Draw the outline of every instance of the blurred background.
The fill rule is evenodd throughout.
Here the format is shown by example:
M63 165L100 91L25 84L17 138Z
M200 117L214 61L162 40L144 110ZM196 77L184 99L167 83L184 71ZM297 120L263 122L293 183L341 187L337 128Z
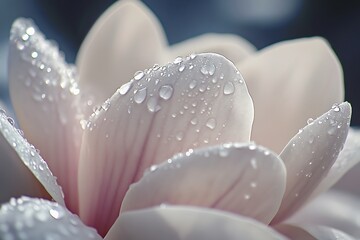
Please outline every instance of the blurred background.
M354 109L353 114L352 125L360 126L360 1L317 0L197 0L142 0L154 12L162 24L167 35L169 43L173 44L191 37L210 32L238 34L248 40L260 49L279 41L310 36L322 36L328 40L341 61L344 70L346 94L346 100L352 103ZM10 28L13 21L19 17L25 17L32 18L49 39L55 40L65 54L67 61L73 63L80 45L92 25L102 12L112 4L115 0L79 0L75 1L65 0L60 1L52 0L0 0L0 99L9 104L6 75L7 49Z

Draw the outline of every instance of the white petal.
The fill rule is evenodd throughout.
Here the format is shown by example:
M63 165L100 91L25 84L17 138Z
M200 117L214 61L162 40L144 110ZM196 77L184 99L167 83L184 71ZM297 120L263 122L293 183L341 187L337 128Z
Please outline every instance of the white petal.
M133 80L119 89L109 100L104 103L99 111L95 111L85 132L81 153L79 180L80 187L80 215L89 225L99 224L106 225L108 229L118 216L122 199L130 184L140 179L144 171L152 165L163 161L177 153L186 151L191 148L213 145L226 142L249 142L253 113L253 105L245 84L240 74L231 62L219 55L213 54L202 54L180 59L176 59L174 63L144 72L139 72Z
M351 110L351 105L346 102L339 105L335 105L332 109L308 125L292 138L280 155L285 164L287 172L287 181L286 190L282 204L278 213L272 223L277 223L287 218L304 204L318 185L326 175L337 158L345 142L350 122Z
M191 239L208 240L228 239L226 240L239 239L256 240L260 239L265 240L276 239L278 240L286 238L265 225L252 219L219 211L214 210L190 207L174 206L164 206L142 210L126 212L120 216L105 238L106 240L127 239L134 239L138 240L147 239L166 239L187 240Z
M19 19L14 22L11 32L9 56L9 76L10 94L17 118L27 139L39 149L43 157L59 180L60 185L64 188L66 201L70 209L77 212L77 172L82 130L80 123L83 109L80 105L80 91L77 86L74 69L66 63L62 54L51 41L47 41L31 20Z
M168 52L168 59L172 59L181 56L188 55L192 53L199 53L210 52L219 54L224 56L234 63L239 63L248 57L256 51L256 48L250 43L246 40L236 35L226 34L217 34L213 33L211 34L205 34L179 43L174 45L170 46Z
M356 193L360 194L360 190L357 183L359 181L360 177L359 173L360 165L358 164L360 160L360 130L352 128L350 128L344 147L344 148L340 153L336 161L325 178L322 181L313 193L312 196L315 197L321 193L326 191L336 183L338 183L335 187L336 189L345 190L351 193ZM341 179L345 174L345 179ZM350 173L346 175L346 173Z
M322 194L306 205L287 221L292 224L301 225L301 224L322 225L338 229L359 239L360 237L360 199L351 195L346 194L339 192L334 191L330 191Z
M122 206L121 212L139 209L159 205L163 203L170 204L200 206L220 209L256 219L268 224L278 211L285 189L286 171L282 161L277 156L260 146L244 144L227 144L219 146L189 151L187 153L177 155L156 167L152 167L150 172L146 173L140 181L132 185L125 196ZM269 195L273 195L271 199L264 201Z
M252 140L279 153L283 148L291 137L306 123L307 119L317 117L329 109L333 103L338 103L343 101L344 97L344 91L342 69L340 64L337 58L327 42L320 38L310 38L308 39L301 39L283 42L273 45L260 51L256 54L237 65L248 85L255 107L255 117L252 135Z
M49 193L51 197L60 204L64 205L63 194L61 189L58 185L54 176L53 176L46 163L40 156L34 147L27 142L21 135L21 131L17 129L12 125L14 121L6 116L3 112L0 112L0 185L1 192L0 197L0 203L6 202L12 197L19 197L20 195L24 195L42 197L47 197Z
M323 226L307 225L296 226L285 224L279 226L277 226L276 229L288 237L293 240L314 240L318 239L329 240L356 240L353 237L337 229L327 227Z
M132 77L134 72L141 69L148 68L161 61L162 49L165 49L166 43L166 39L160 24L156 18L146 6L140 1L122 0L115 3L99 18L85 39L79 51L77 59L77 65L79 70L80 84L83 89L96 96L94 102L96 105L101 103L116 90L118 86L129 81Z
M96 230L85 226L78 217L59 204L41 199L33 198L24 197L17 199L13 198L10 202L1 206L0 211L0 239L7 240L25 239L68 240L80 239L83 240L98 240L102 239L96 232Z

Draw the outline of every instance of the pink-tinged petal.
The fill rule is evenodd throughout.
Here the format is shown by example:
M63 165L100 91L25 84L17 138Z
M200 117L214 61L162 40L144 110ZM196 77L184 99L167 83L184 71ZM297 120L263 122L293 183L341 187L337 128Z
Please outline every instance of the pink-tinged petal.
M172 59L181 56L188 55L195 52L198 53L210 52L219 54L224 56L234 63L239 63L254 53L256 49L253 45L246 40L238 36L229 34L214 34L205 34L185 41L171 46L168 51L168 58Z
M279 211L272 223L275 224L285 219L297 210L308 200L312 193L327 174L338 156L345 142L349 127L351 114L351 105L346 102L339 105L334 105L332 109L315 120L299 131L289 142L280 155L285 164L287 172L287 176L286 191Z
M293 240L315 240L319 239L330 240L356 240L353 237L337 229L331 228L324 226L303 225L299 226L295 226L287 224L283 224L278 226L277 225L276 229L283 234Z
M41 151L42 156L57 177L65 193L65 199L69 208L77 212L77 173L82 131L80 123L82 116L80 106L80 91L77 87L73 68L66 63L62 54L52 42L47 41L31 20L19 19L14 22L11 31L9 57L9 76L10 94L17 118L26 137L32 144Z
M54 176L53 176L46 163L40 156L34 147L27 142L22 136L20 131L13 126L14 122L11 118L9 118L0 110L0 183L0 203L8 202L11 197L18 197L22 195L37 197L52 198L60 204L64 205L63 194L61 189L58 185Z
M121 214L105 238L105 240L128 239L134 239L138 240L147 239L174 239L179 240L200 239L198 240L239 239L256 240L261 239L266 240L275 239L279 240L287 238L265 225L253 219L216 210L203 208L176 206L162 206L143 210L132 211Z
M291 217L287 222L296 225L303 224L318 225L322 225L338 229L359 239L360 237L360 199L354 196L340 192L330 191L322 194L306 205Z
M163 67L159 67L143 72L139 72L136 77L122 87L94 113L87 125L84 135L81 153L79 180L80 198L80 215L85 222L100 229L102 233L107 231L118 216L121 202L130 184L140 179L144 171L152 165L163 161L177 153L186 151L191 148L220 144L226 142L249 142L251 127L253 116L253 105L245 84L240 74L232 63L220 55L214 54L200 54L177 60Z
M115 3L99 18L90 31L84 41L79 51L77 59L77 64L79 71L80 87L95 96L94 105L102 103L107 97L111 96L118 87L132 78L135 71L153 66L156 63L161 62L162 52L166 45L166 38L159 22L153 14L141 1L126 0L122 0Z
M344 147L340 154L327 175L312 194L312 197L315 197L321 193L326 191L336 183L335 188L342 190L346 190L351 193L356 193L360 194L360 189L357 183L360 179L359 171L360 169L360 165L358 164L360 160L360 130L350 128ZM344 176L340 181L338 180Z
M88 227L82 223L78 216L72 213L64 207L56 203L42 199L34 198L22 197L17 199L12 198L9 203L2 205L0 209L0 239L7 240L27 239L66 240L72 240L76 239L87 240L98 240L102 239L97 233L95 229Z
M259 144L266 146L279 153L284 147L290 138L306 123L307 119L317 117L326 111L336 102L342 102L344 97L344 91L342 69L340 63L332 50L326 41L321 38L309 38L289 41L276 44L260 51L256 54L237 65L247 82L255 107L255 115L252 139Z
M139 182L132 185L126 194L120 212L135 210L163 204L186 205L209 207L231 212L246 216L268 224L278 211L285 189L286 171L283 162L275 155L262 147L251 144L227 144L218 146L194 150L190 150L184 154L175 155L166 162L150 169ZM264 201L270 194L272 198Z

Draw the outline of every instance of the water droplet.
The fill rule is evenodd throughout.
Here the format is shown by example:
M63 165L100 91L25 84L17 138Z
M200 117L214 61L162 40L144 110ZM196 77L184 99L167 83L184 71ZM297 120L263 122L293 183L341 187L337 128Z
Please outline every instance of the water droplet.
M257 167L257 162L255 158L253 158L250 160L251 166L254 168L252 169L257 169L258 165Z
M160 87L159 91L159 95L162 99L166 100L170 99L173 93L173 87L170 85L165 85L161 87Z
M134 79L137 80L139 80L143 78L144 76L145 75L143 71L137 71L134 75Z
M211 118L206 122L206 126L210 129L213 130L216 126L216 119L212 118Z
M35 59L36 58L38 57L38 53L34 51L34 52L31 53L31 57Z
M134 97L134 101L138 104L140 104L145 100L147 93L147 89L145 88L143 88L139 90L135 93Z
M23 41L27 41L29 39L29 35L27 34L23 34L21 38L22 38Z
M178 70L180 71L178 72L183 72L185 69L185 65L181 65Z
M196 125L198 121L197 118L192 118L194 119L190 119L192 120L190 121L192 125Z
M129 82L124 84L120 87L118 91L119 91L120 95L124 95L128 93L128 92L132 86L133 81L132 83L132 81Z
M307 121L308 126L309 125L313 123L314 119L313 118L309 118Z
M224 94L227 95L233 94L235 90L235 87L233 83L232 82L229 82L225 83L223 91Z
M340 110L340 108L338 104L334 104L333 106L332 104L332 108L335 112L339 112Z
M194 89L196 87L197 83L197 81L196 80L192 80L189 85L189 86L190 89Z
M52 217L56 219L59 219L63 217L64 216L64 212L59 208L59 209L52 208L54 209L50 209L49 212Z
M162 108L158 105L157 100L155 97L150 97L147 102L147 107L150 112L156 112L160 110Z
M110 105L110 99L107 99L101 106L103 110L107 111L109 109Z
M27 33L30 37L31 36L35 33L35 29L32 27L28 27L26 30L26 35Z
M182 133L181 131L176 134L176 138L179 142L180 141L183 139L183 131Z
M206 64L202 66L201 70L200 70L202 74L206 75L210 75L210 76L214 75L216 67L215 69L215 65L210 63L211 64Z
M176 64L180 63L184 60L180 57L177 57L174 61L173 63Z
M16 42L16 46L18 50L22 50L26 47L25 46L24 44L20 42Z
M197 55L195 53L191 53L193 54L189 54L191 55L189 56L191 60L195 59Z

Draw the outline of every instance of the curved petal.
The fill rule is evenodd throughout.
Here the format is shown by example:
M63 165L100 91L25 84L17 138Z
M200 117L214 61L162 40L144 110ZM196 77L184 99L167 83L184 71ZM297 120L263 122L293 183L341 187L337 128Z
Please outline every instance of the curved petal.
M259 144L266 146L278 153L282 150L290 138L306 123L307 119L317 117L329 109L333 103L338 103L343 101L344 95L344 91L342 69L340 63L332 50L324 40L320 38L310 38L308 39L300 39L279 43L262 50L237 65L247 82L255 107L255 117L252 135L252 139Z
M148 68L161 61L162 52L167 44L166 39L160 24L156 18L141 1L126 0L122 0L115 3L99 18L86 37L79 51L77 59L77 64L79 71L80 87L95 96L94 105L102 103L107 97L112 95L119 85L123 84L132 78L134 72L140 69Z
M254 240L262 239L266 240L275 239L280 240L286 238L265 225L252 219L219 211L192 207L174 206L162 206L154 208L127 212L121 215L107 234L104 240L129 239L135 239L139 240L146 239L162 239L185 240L195 239L204 240L226 239L230 240L235 239L241 239Z
M200 36L179 43L174 45L170 46L168 52L168 59L172 59L178 56L183 56L188 55L195 52L198 53L210 52L219 54L224 56L234 63L239 63L248 57L256 51L256 49L251 43L244 39L238 36L230 34L218 34L212 33L210 34L204 34Z
M61 189L58 185L54 176L53 176L46 163L40 156L34 146L30 145L22 136L20 131L13 126L14 122L12 119L7 117L4 113L0 111L0 184L1 193L0 194L0 203L8 202L11 197L18 197L22 195L49 198L49 195L56 201L64 206L63 194Z
M316 226L308 225L294 226L286 224L282 224L284 225L277 226L276 229L283 234L293 240L317 240L315 239L337 240L341 239L342 240L356 240L353 237L337 229L327 227L323 226Z
M85 131L81 153L79 180L81 216L86 222L92 226L96 225L103 232L107 230L116 219L119 213L121 201L130 184L140 179L145 169L166 159L179 152L184 152L191 148L213 145L225 142L249 142L253 113L253 105L245 84L240 74L233 64L220 55L212 54L192 55L184 59L176 59L175 62L161 68L157 68L144 72L139 72L134 79L120 88L109 100L104 103L99 111L95 111Z
M360 194L360 190L357 184L360 178L359 171L360 167L359 163L360 159L360 130L356 129L350 128L344 147L344 148L340 153L337 159L331 168L329 172L312 194L312 197L316 197L321 193L326 191L336 183L339 182L336 186L336 189L347 190L352 193L356 193ZM354 171L354 173L350 172L348 176L346 176L347 179L342 180L338 181L350 170ZM354 167L354 165L356 169L353 170Z
M9 56L9 76L10 94L17 118L27 139L39 149L43 157L59 180L60 185L64 188L66 203L70 209L77 212L77 172L82 130L80 123L82 117L80 105L80 93L74 75L74 69L65 63L63 56L52 42L47 41L31 20L19 19L14 22L11 32Z
M88 240L98 240L102 239L96 232L96 230L85 226L78 217L59 204L41 199L24 197L16 199L14 197L10 202L1 206L0 211L0 239L52 239L71 240L75 239Z
M331 110L324 114L301 130L298 134L291 139L280 155L285 164L287 172L287 180L286 191L279 211L272 223L275 224L287 218L304 204L318 185L326 175L337 158L345 142L349 127L351 112L351 105L346 102L339 105L334 105Z
M152 167L150 172L146 173L140 181L132 185L126 194L121 208L121 212L156 206L164 203L169 204L200 206L220 209L256 219L261 222L268 224L278 211L285 189L286 171L283 162L275 155L262 147L251 144L225 144L220 146L194 150L190 149L187 153L177 155L156 167ZM272 199L264 200L268 195L272 195Z
M334 191L330 191L322 194L306 205L291 217L287 222L295 225L304 224L318 225L322 225L338 229L357 238L360 238L360 199L351 195L338 192Z

